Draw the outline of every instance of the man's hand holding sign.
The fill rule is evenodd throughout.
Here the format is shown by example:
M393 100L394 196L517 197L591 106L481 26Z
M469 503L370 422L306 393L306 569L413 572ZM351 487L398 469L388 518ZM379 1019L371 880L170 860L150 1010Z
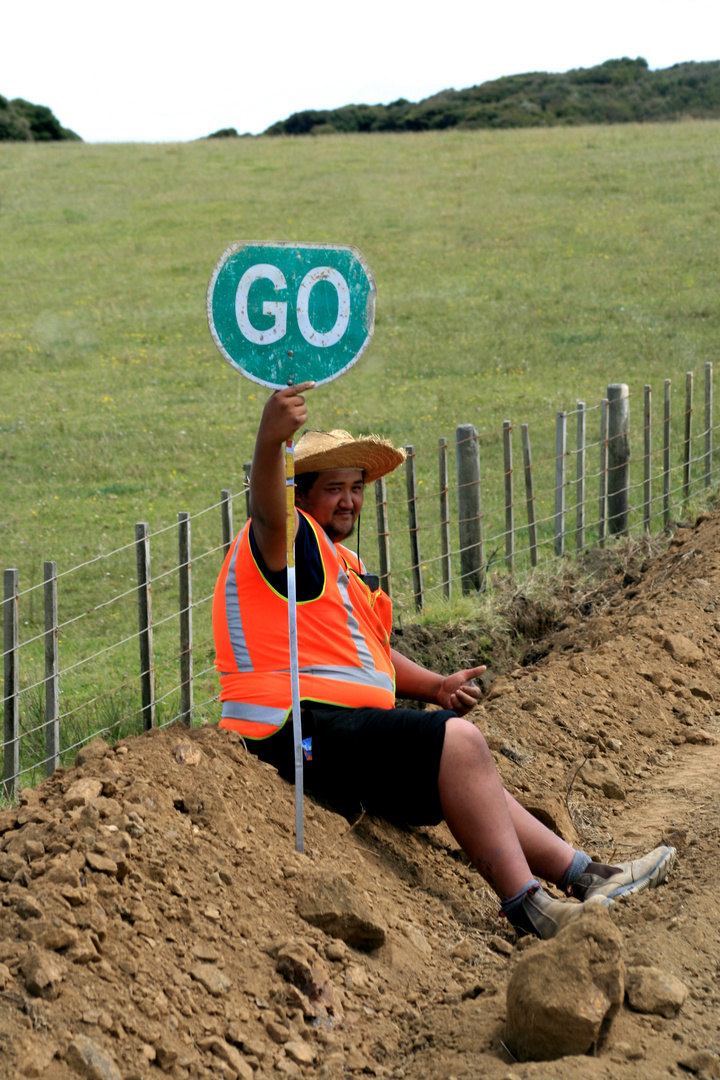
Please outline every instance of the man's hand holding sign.
M582 910L581 904L558 901L544 892L534 874L548 879L579 900L612 906L613 898L661 883L674 860L674 849L662 847L633 862L610 867L592 862L535 819L504 790L481 731L464 717L480 700L474 679L485 670L483 665L445 676L427 670L390 648L392 616L390 598L371 582L357 554L345 546L361 510L364 487L402 464L404 453L376 435L355 439L347 431L307 431L294 448L294 436L308 419L305 392L338 376L356 361L372 337L375 289L368 269L356 249L328 245L234 244L216 266L208 292L208 315L213 338L227 361L250 378L274 389L260 420L250 480L251 518L229 550L215 591L213 619L222 691L222 726L241 733L255 753L296 785L296 847L302 851L303 758L309 786L344 814L365 810L405 824L434 824L443 819L472 862L500 896L502 911L518 932L550 937ZM437 705L431 710L397 709L395 695Z

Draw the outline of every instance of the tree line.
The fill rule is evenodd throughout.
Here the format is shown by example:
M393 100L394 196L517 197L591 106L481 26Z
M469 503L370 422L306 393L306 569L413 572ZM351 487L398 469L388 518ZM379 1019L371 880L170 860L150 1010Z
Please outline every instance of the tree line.
M333 110L303 110L271 125L264 135L316 135L328 133L417 131L447 129L505 128L654 121L720 117L720 61L681 63L652 72L644 58L611 59L593 68L579 68L563 73L533 72L505 77L461 90L447 89L415 103L402 98L387 105L349 105Z
M0 141L52 141L65 140L82 141L76 133L62 126L49 107L32 103L20 98L9 100L0 94Z

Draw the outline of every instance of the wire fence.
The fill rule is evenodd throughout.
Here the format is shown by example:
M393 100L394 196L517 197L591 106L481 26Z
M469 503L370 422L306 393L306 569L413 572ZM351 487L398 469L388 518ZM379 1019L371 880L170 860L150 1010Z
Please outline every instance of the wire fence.
M481 434L470 424L458 424L453 442L441 436L436 449L408 447L406 467L375 483L375 514L367 490L360 555L371 567L377 557L380 582L401 615L421 610L431 599L481 592L498 574L516 579L572 551L605 545L612 537L663 530L688 511L690 500L717 487L718 462L713 417L712 364L705 364L703 408L695 409L693 373L679 389L665 379L659 420L654 418L651 387L633 396L623 384L610 385L606 399L589 407L583 402L556 414L555 423L521 424L520 441L509 420L498 433ZM211 615L214 585L236 529L248 518L247 485L239 494L224 488L218 502L150 532L147 523L137 523L135 539L65 570L45 561L40 582L22 590L17 569L5 569L3 609L4 735L2 754L3 793L7 799L67 762L80 746L98 735L112 739L180 721L188 725L216 718L218 698ZM34 622L20 617L41 591L44 628L21 639L21 628Z

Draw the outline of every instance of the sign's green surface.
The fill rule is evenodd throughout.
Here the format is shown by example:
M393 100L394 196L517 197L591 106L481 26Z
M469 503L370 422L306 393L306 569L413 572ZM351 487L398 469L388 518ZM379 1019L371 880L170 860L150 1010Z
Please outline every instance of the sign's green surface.
M371 273L360 252L355 247L325 244L270 242L237 242L228 247L216 265L208 287L207 300L208 323L216 346L227 361L250 379L273 388L310 380L320 384L331 381L357 361L372 340L376 286Z

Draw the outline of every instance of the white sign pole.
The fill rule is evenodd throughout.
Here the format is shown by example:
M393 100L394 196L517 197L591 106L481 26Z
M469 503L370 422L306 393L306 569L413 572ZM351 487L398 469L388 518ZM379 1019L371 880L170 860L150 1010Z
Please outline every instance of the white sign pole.
M295 773L295 823L296 851L303 853L304 847L303 786L303 762L297 631L296 582L294 550L295 520L294 485L294 440L289 440L286 444L286 519L288 616L293 730Z

